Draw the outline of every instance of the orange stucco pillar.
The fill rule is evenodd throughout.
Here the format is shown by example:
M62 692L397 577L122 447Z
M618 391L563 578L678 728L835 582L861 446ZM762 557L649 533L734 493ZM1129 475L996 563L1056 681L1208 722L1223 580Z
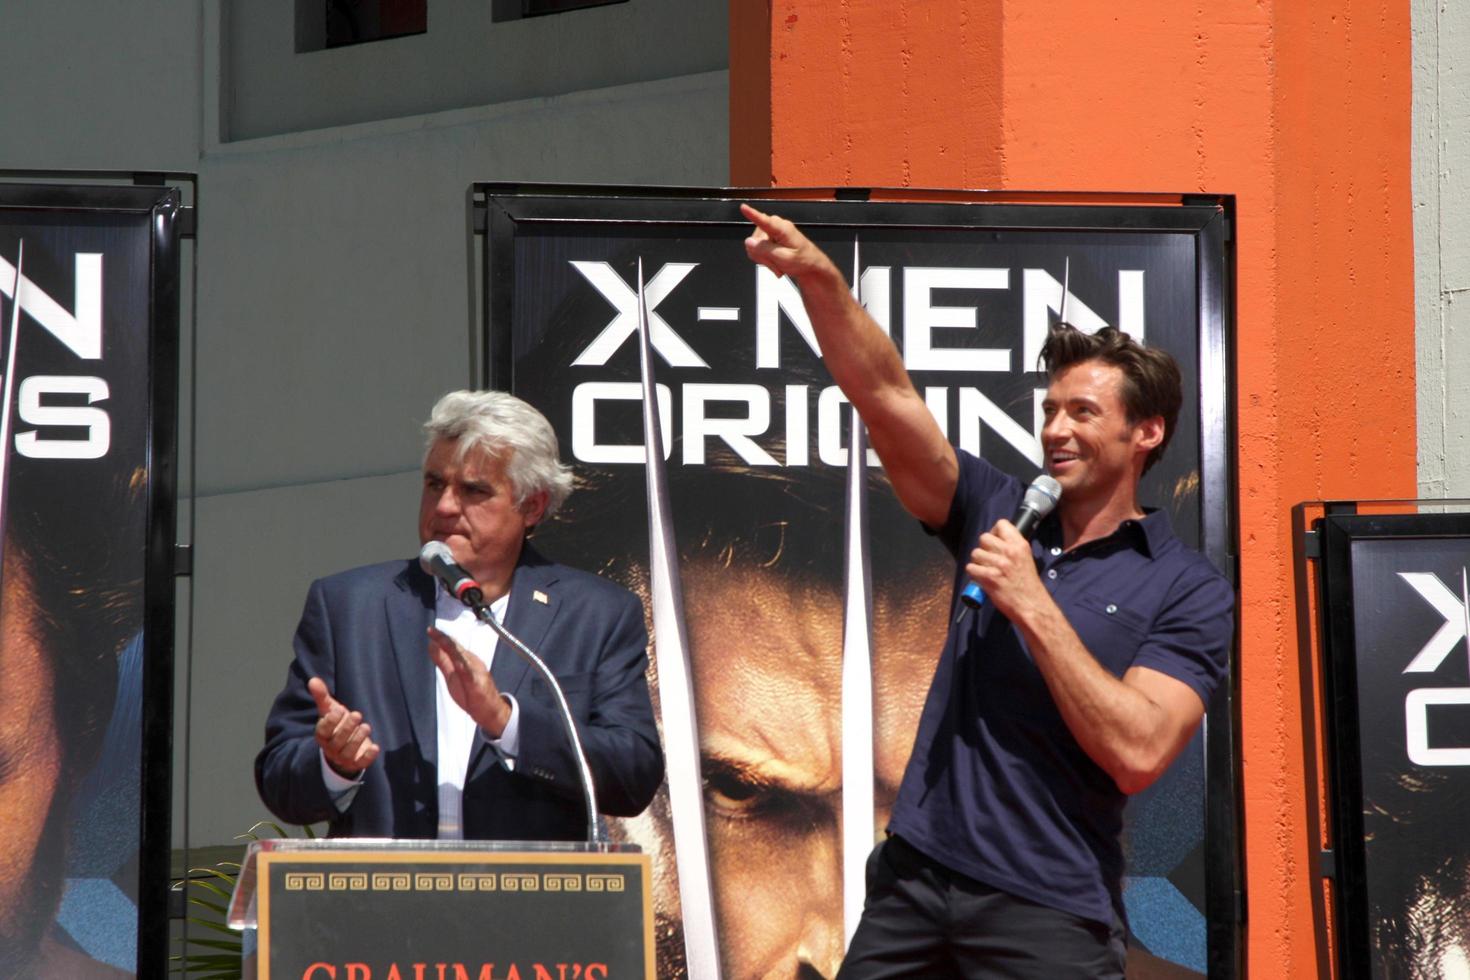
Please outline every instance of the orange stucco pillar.
M1241 605L1240 690L1248 971L1258 977L1310 977L1317 967L1312 923L1298 690L1289 511L1301 499L1415 496L1413 265L1410 187L1410 30L1408 5L1394 0L1181 4L1166 0L1120 5L1081 0L843 0L819 5L792 0L731 0L732 183L765 186L833 185L1234 194L1238 205L1236 338Z
M1001 182L1001 76L1000 0L945 0L941 2L854 2L802 3L797 0L731 0L731 183L746 186L866 186L995 187Z

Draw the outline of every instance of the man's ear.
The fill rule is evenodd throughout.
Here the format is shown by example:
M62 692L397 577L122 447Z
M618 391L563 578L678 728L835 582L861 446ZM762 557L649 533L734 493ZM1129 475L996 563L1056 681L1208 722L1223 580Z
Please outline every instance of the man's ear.
M525 526L528 530L538 524L544 515L549 501L549 495L547 491L543 490L529 496L521 503L520 510L523 516Z
M1150 452L1162 444L1166 429L1164 420L1162 416L1154 416L1143 420L1135 426L1136 440L1136 447L1145 452Z

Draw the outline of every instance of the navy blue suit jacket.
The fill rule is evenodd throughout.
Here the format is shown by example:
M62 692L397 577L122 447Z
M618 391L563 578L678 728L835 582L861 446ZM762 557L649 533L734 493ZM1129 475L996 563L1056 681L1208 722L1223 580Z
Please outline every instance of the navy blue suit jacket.
M260 798L278 818L296 825L328 821L331 836L434 838L437 830L437 722L434 668L425 635L435 616L434 581L412 560L356 568L312 583L294 642L295 658L266 723L266 742L254 765ZM663 762L645 677L647 636L641 604L629 591L596 576L549 562L526 545L512 581L505 626L541 656L563 687L589 759L601 812L626 817L643 811L662 780ZM512 772L481 733L477 733L464 786L463 825L466 839L542 840L586 838L585 810L575 759L550 689L506 643L499 644L490 670L499 689L517 698L520 710L519 754ZM306 685L310 676L320 677L337 700L364 715L381 750L344 813L336 809L323 782L314 730L318 715Z

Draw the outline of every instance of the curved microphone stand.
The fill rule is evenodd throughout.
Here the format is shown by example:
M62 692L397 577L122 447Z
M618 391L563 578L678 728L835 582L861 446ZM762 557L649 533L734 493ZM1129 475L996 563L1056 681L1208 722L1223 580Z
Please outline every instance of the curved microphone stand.
M599 823L595 792L589 763L568 704L559 683L540 657L499 622L485 602L466 602L480 620L487 624L525 660L546 682L553 692L576 756L587 809L588 832L587 841L592 844L605 844L606 840Z

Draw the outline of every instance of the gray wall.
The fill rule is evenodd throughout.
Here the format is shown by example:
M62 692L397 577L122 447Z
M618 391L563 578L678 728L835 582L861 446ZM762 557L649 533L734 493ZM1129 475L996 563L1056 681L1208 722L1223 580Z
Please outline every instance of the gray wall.
M132 0L126 3L100 3L95 0L15 0L0 7L0 73L5 97L0 99L0 168L193 170L197 166L201 135L200 66L201 5L183 0Z
M268 705L284 678L294 626L309 579L352 565L414 552L421 420L439 393L469 384L479 309L467 218L468 186L476 180L723 185L728 179L728 88L724 0L644 0L547 18L490 24L488 2L430 0L429 34L332 51L295 54L292 0L135 0L130 4L29 0L0 17L0 168L169 170L198 173L199 239L186 255L186 277L197 271L197 341L184 355L198 393L192 528L186 499L180 536L195 544L195 576L183 586L176 719L175 841L195 846L227 843L264 816L250 774Z
M227 99L226 139L241 139L597 89L726 69L727 56L725 4L698 0L638 0L559 15L493 23L492 0L429 0L427 34L296 55L295 12L306 7L321 15L323 0L233 0L227 3L222 52Z
M1422 496L1470 498L1470 222L1470 56L1470 5L1452 0L1413 0L1413 188L1416 265L1417 395L1419 489Z

